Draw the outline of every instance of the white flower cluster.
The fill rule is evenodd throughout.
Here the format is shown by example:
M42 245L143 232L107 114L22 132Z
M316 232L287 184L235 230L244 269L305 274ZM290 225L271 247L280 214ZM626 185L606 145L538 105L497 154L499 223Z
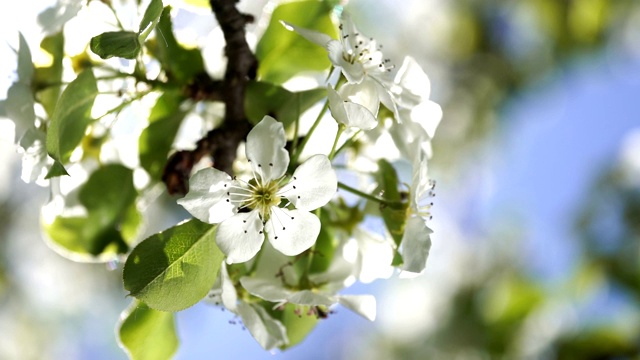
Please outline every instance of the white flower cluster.
M319 154L309 157L294 170L290 168L290 156L283 124L267 115L247 134L246 157L251 169L251 175L234 177L213 168L202 169L191 177L189 193L178 202L194 216L202 221L217 225L216 242L226 256L217 282L207 298L213 302L223 305L242 319L244 325L265 349L285 346L289 342L285 325L267 311L261 302L266 300L276 311L292 304L298 313L325 317L333 304L340 304L373 321L376 315L375 297L368 295L339 295L339 291L356 281L369 282L379 278L387 278L394 272L394 256L402 257L402 261L395 266L405 272L419 273L424 270L431 243L431 231L427 224L435 183L427 176L427 162L431 155L430 141L442 116L440 107L430 100L430 84L427 76L414 59L407 57L399 68L395 68L383 55L377 43L359 33L347 14L343 14L339 40L328 35L283 22L286 28L325 48L334 67L340 69L345 80L335 88L327 86L327 101L332 117L340 124L334 147L329 156ZM388 132L399 154L412 165L413 175L408 195L400 208L404 215L402 240L398 247L388 234L374 234L357 225L348 231L328 240L334 250L324 271L309 272L294 264L305 257L309 268L312 256L324 256L315 246L322 231L332 224L325 224L320 209L343 200L335 199L339 181L332 166L335 144L343 131L350 128L366 133L375 129ZM381 103L395 119L389 127L379 123ZM377 197L355 189L370 200Z

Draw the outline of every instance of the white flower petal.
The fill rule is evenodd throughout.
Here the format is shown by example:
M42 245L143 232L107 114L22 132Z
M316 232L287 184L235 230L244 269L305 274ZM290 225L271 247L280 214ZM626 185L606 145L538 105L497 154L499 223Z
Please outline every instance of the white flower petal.
M262 222L258 215L258 212L255 210L248 213L238 213L222 222L218 227L216 234L216 242L221 251L227 255L226 261L228 264L245 262L253 258L260 249L264 241L263 226Z
M319 233L321 224L317 216L306 211L298 210L290 210L282 208L273 208L271 212L270 218L265 225L267 236L272 246L283 254L290 256L297 255L311 247L315 242Z
M404 60L394 79L395 86L392 87L392 91L396 97L396 101L403 107L411 107L415 106L419 103L428 100L430 95L430 81L427 75L414 58L407 56Z
M299 305L315 306L322 305L327 306L331 306L337 302L331 297L321 293L317 293L309 290L303 290L298 292L297 292L288 297L288 302Z
M5 103L5 110L6 116L14 122L15 126L15 142L18 142L19 140L29 128L34 127L35 121L35 113L34 104L35 104L32 91L29 85L21 82L17 82L12 84L7 91L7 97Z
M403 270L415 273L419 273L423 271L425 267L431 245L430 235L433 231L427 227L424 219L418 216L412 216L407 221L401 245L401 254L404 262L402 266Z
M340 96L336 91L329 87L327 90L330 110L332 115L336 121L350 127L355 127L364 130L370 130L377 126L377 119L365 106L344 100L344 97Z
M330 87L327 87L327 94L329 102L329 107L333 118L339 123L345 124L345 125L349 126L349 121L344 104L344 101L337 91Z
M353 64L345 60L344 55L345 47L344 49L343 44L336 40L332 40L325 46L328 52L328 56L333 65L342 69L342 71L349 83L360 83L364 78L365 74L363 65L359 62L354 62Z
M284 175L289 164L289 154L285 149L286 140L283 125L270 116L265 116L249 133L247 137L246 148L246 154L247 158L251 163L253 170L260 175L263 181L268 181L282 177Z
M379 84L375 81L369 78L365 78L360 84L349 84L349 83L342 85L338 91L342 99L348 100L354 103L359 104L365 107L374 115L378 113L380 101L378 93L379 93Z
M221 297L222 302L225 307L231 311L235 313L237 310L237 293L235 288L229 276L226 264L223 262L220 269L221 289L222 290Z
M333 40L329 35L313 30L302 28L286 22L281 20L281 22L287 30L294 31L302 36L309 41L321 46L326 47L327 43Z
M228 193L232 184L232 179L227 173L213 168L206 168L197 172L190 178L189 185L189 190L186 196L176 202L181 205L195 217L204 222L211 223L219 223L233 215L238 206L237 202L230 200Z
M329 160L325 155L318 154L310 157L297 168L294 172L291 181L277 193L286 197L297 209L309 211L323 206L331 200L337 191L337 178Z
M345 102L344 105L349 123L348 126L358 128L364 130L370 130L376 127L378 123L376 118L373 113L364 106L351 102Z
M436 129L440 122L442 118L443 114L442 109L439 104L432 101L424 101L412 109L410 116L411 120L421 125L424 130L427 134L430 139L434 137Z
M370 295L342 295L338 297L338 302L342 305L348 308L358 314L371 321L374 321L376 317L376 300L374 296Z
M241 317L244 325L260 345L266 350L268 350L285 345L289 342L286 333L286 329L282 323L272 318L264 309L257 305L253 306L240 301L237 308L238 313Z
M45 168L48 162L48 154L46 148L46 135L43 131L32 127L26 130L19 143L24 150L22 157L22 166L21 179L27 183L35 182L46 175Z
M358 258L357 262L358 268L358 277L361 282L365 283L369 283L377 279L385 279L390 277L394 273L394 268L391 264L393 259L394 251L391 243L383 238L379 237L372 233L356 228L354 231L354 236L358 246Z
M274 277L271 279L248 277L244 276L240 280L241 285L251 294L271 302L281 302L286 300L291 294L291 292L283 287L282 283L278 283L279 279Z

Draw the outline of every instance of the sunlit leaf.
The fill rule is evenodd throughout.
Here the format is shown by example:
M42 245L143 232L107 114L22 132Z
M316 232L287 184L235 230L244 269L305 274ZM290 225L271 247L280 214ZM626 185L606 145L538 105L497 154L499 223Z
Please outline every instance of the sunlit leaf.
M34 69L31 53L25 38L20 32L19 34L19 47L17 51L18 59L17 71L18 75L18 81L27 84L29 84L33 75Z
M158 360L171 359L179 345L174 318L174 314L170 312L162 312L149 308L146 304L135 301L121 315L121 321L119 325L118 336L119 344L132 360Z
M183 83L191 79L196 75L204 72L204 64L201 53L199 49L186 49L179 44L173 34L172 24L170 15L171 7L167 5L162 13L159 22L155 28L157 33L155 40L147 42L150 50L158 59L161 63L169 78L178 82Z
M177 91L163 93L158 99L150 114L148 127L144 129L139 138L139 154L141 166L148 172L153 179L160 180L169 153L179 128L187 112L180 110L180 104L184 97Z
M154 309L165 311L178 311L194 305L206 295L214 283L224 256L215 243L215 226L193 219L151 236L139 244L130 254L125 264L123 272L124 285L131 295L144 302Z
M139 43L144 43L147 37L150 33L155 27L158 22L163 10L163 4L161 0L152 0L148 6L144 14L139 26L139 39L138 37Z
M56 217L52 224L45 224L44 228L54 244L68 251L79 255L106 256L127 252L140 220L135 207L137 192L133 184L133 171L119 164L111 164L102 167L92 173L87 182L80 187L78 195L79 202L84 206L87 212L87 216L63 217Z
M56 104L60 95L61 88L59 84L62 79L64 51L64 36L62 31L43 39L40 45L41 49L49 54L52 59L51 65L44 67L37 67L35 70L35 75L34 79L37 92L37 99L43 106L49 117L53 116Z
M65 24L70 20L76 16L83 6L83 2L79 1L56 1L54 5L46 9L37 15L37 23L42 27L42 31L48 35L60 32Z
M303 71L321 71L329 68L330 63L325 49L308 41L298 34L285 29L280 20L288 22L304 28L316 30L327 34L334 38L337 38L335 27L330 18L332 8L328 3L317 1L299 1L283 3L274 10L269 24L256 49L256 55L260 63L259 72L259 78L264 81L280 84Z
M106 32L92 38L90 42L90 49L92 51L103 59L108 59L115 56L127 59L135 59L142 48L138 39L138 34L130 31L117 31L115 32Z
M248 83L245 99L245 111L249 120L253 123L257 123L263 118L265 114L271 114L286 127L292 124L301 114L326 96L326 90L322 88L309 90L300 92L291 92L280 86L267 82L253 81Z
M282 311L278 310L281 314L280 320L287 330L287 335L289 342L286 346L280 347L284 349L292 347L303 341L306 337L316 326L319 320L315 315L308 315L305 313L298 315L295 311L296 305L291 304L287 304Z
M52 158L62 163L68 162L71 153L80 143L88 125L92 122L91 115L91 110L98 91L95 77L90 69L88 69L79 74L75 80L71 82L63 92L57 104L53 115L50 121L49 128L47 134L47 151Z

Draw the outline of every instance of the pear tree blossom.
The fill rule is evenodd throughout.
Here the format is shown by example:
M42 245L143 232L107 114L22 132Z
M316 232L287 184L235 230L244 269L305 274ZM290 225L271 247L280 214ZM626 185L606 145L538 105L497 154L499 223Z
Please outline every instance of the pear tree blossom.
M213 168L208 168L194 174L189 193L178 202L196 217L205 222L220 223L217 231L216 240L220 249L226 254L228 264L248 261L259 251L266 236L274 247L286 255L297 255L313 245L320 230L320 220L311 211L326 204L334 195L337 189L337 177L327 157L323 155L316 155L309 158L296 169L287 183L285 179L285 173L289 163L289 154L284 148L285 142L284 127L270 116L265 116L261 122L257 124L247 136L246 155L253 169L253 178L248 181L240 180ZM286 208L291 204L295 209ZM239 212L246 208L249 212Z
M310 289L296 290L289 284L290 279L274 276L273 272L262 268L261 276L251 277L243 277L239 280L243 288L253 295L273 303L275 309L288 303L307 308L309 313L317 313L318 309L328 308L336 304L340 304L371 321L375 320L376 314L375 296L369 295L343 295L336 294L348 284L353 283L353 266L345 260L342 254L342 249L339 248L329 269L325 272L309 275L309 281L313 284ZM275 256L270 257L271 264L282 264L282 259Z
M431 218L430 210L433 205L430 199L434 197L435 182L428 177L427 159L425 153L414 161L413 170L412 182L409 195L411 200L407 209L407 220L402 240L402 248L401 252L404 263L402 267L403 270L414 273L419 273L424 270L431 245L431 235L433 232L426 224Z

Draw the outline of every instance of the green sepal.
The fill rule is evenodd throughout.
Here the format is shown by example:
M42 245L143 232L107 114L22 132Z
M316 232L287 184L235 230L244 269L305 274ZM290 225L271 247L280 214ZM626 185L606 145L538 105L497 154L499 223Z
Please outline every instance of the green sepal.
M403 200L399 190L399 182L397 174L394 168L388 161L382 159L378 161L379 170L376 174L376 178L378 182L378 188L376 192L382 194L383 199L389 202L393 202L400 204ZM407 218L407 211L408 203L404 202L401 206L392 206L381 204L379 209L385 224L394 241L396 246L400 246L404 232L404 228Z

